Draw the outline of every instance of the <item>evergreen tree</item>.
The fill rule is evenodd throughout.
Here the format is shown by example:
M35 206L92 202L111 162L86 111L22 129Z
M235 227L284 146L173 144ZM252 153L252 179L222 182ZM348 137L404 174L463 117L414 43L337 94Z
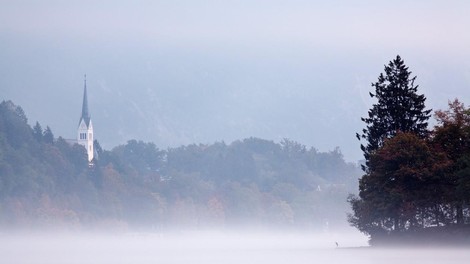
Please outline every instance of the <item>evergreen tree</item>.
M43 131L42 126L38 123L40 122L36 122L35 126L33 128L33 135L35 139L39 142L42 142L43 140Z
M93 142L94 156L95 158L93 159L99 159L99 158L103 153L104 152L99 142L95 139Z
M356 135L359 140L364 139L367 141L367 145L361 145L366 161L366 166L362 168L365 170L369 162L370 155L382 146L385 139L393 137L399 132L410 132L422 137L427 136L427 120L429 119L431 110L425 110L425 96L417 94L418 85L414 85L416 77L410 77L411 73L408 69L399 55L384 68L385 74L381 73L377 82L371 84L375 89L375 93L370 93L370 96L377 99L377 103L372 106L368 113L368 117L360 119L366 123L366 128L362 130L362 134L357 133Z
M49 126L47 126L43 133L43 139L45 143L49 144L53 144L54 139L54 135L53 135L52 131Z
M385 66L384 73L379 74L378 81L371 84L375 89L375 93L370 93L370 97L378 99L368 112L368 116L360 119L367 124L360 134L356 134L359 140L364 139L368 144L361 146L366 162L362 169L367 173L360 179L359 198L350 197L349 201L355 214L349 216L350 223L364 233L371 235L373 239L394 231L401 231L417 224L416 215L419 208L424 207L422 198L415 193L423 192L432 174L428 165L438 158L433 156L424 139L428 136L427 123L431 110L425 110L425 96L417 94L416 76L411 78L411 73L399 55Z

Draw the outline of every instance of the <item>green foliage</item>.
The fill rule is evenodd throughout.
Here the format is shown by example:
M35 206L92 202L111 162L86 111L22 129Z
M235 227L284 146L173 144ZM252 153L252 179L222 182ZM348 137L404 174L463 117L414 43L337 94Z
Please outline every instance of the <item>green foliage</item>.
M370 96L377 99L377 103L372 106L368 113L368 117L360 118L366 125L361 134L357 134L358 139L366 139L367 145L361 145L366 161L366 165L368 166L370 155L376 150L383 146L385 140L394 136L399 132L411 132L423 138L427 135L427 120L429 119L431 110L425 110L425 96L417 94L417 90L418 86L414 84L416 77L410 77L411 73L406 66L399 55L384 68L385 76L382 72L379 76L378 81L372 84L375 89L375 93L370 93Z
M175 201L181 202L187 199L194 205L216 200L218 205L218 215L224 215L225 224L230 225L245 223L269 225L284 225L308 228L322 228L328 218L332 226L338 225L344 220L345 202L348 192L354 192L359 168L354 165L346 163L338 149L328 153L319 153L313 148L309 150L304 146L296 142L285 139L278 144L271 141L254 138L249 138L242 141L236 141L229 145L222 143L216 143L212 145L190 145L168 150L167 161L162 171L164 180L162 189L170 193L163 193L163 197L170 197L168 202Z
M114 161L121 161L118 167L121 172L131 175L135 175L137 174L141 175L150 174L156 173L162 166L162 162L164 153L157 148L154 143L145 143L141 141L129 140L126 145L122 145L115 148L111 151Z
M49 126L47 126L43 133L43 139L45 143L49 144L53 144L54 142L54 136L52 132L52 131Z
M72 145L61 137L55 139L49 126L44 131L38 121L32 129L19 107L10 102L0 104L0 225L9 228L17 227L110 228L194 228L216 226L232 226L242 224L298 228L323 229L328 221L331 228L343 224L344 212L347 208L345 201L347 194L354 191L360 168L345 162L339 150L323 153L285 138L281 143L254 138L236 141L228 145L222 142L206 145L190 145L161 151L152 143L132 140L109 151L101 148L98 141L94 142L96 155L93 166L89 167L85 148L76 144Z
M33 138L32 129L27 123L27 119L22 108L13 104L13 102L9 101L3 101L0 105L0 130L5 138L9 145L15 149L19 149L26 146L32 142Z
M83 152L70 145L60 138L54 144L54 138L51 130L48 126L44 132L37 121L33 130L27 123L27 119L20 107L9 101L0 103L0 206L2 210L0 217L0 222L14 226L21 225L27 227L35 223L44 222L45 212L49 212L52 218L56 217L66 221L76 219L68 213L74 214L70 208L62 208L58 204L56 208L51 208L53 201L59 204L64 202L63 197L75 187L80 175L86 172L88 166L87 162L82 163L77 151Z
M34 138L37 140L35 141L42 142L43 140L43 130L40 124L38 123L40 122L36 122L35 126L33 128L33 132Z

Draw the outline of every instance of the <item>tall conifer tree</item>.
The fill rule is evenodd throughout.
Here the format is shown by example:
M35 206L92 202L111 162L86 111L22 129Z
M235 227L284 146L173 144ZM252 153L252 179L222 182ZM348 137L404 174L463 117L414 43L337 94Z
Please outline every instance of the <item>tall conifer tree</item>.
M411 78L411 73L401 58L398 56L385 66L384 73L380 74L378 80L371 85L375 88L375 93L370 93L370 97L378 99L368 112L368 116L360 119L367 124L360 134L356 134L359 140L364 139L367 144L361 146L367 164L362 168L366 173L360 180L359 197L350 197L349 201L354 213L348 217L351 224L374 238L395 231L403 230L410 226L416 225L419 221L414 218L421 197L414 195L417 190L424 192L427 178L432 174L426 166L439 158L433 156L423 139L428 135L427 124L431 110L425 110L425 96L417 93L416 76Z
M361 134L357 133L356 135L359 140L364 139L367 141L367 145L361 145L367 165L371 154L382 146L385 139L393 137L399 132L410 132L415 134L420 137L424 137L428 134L427 127L431 110L425 110L425 103L426 97L417 93L418 85L415 85L416 76L410 78L411 72L398 54L397 57L386 65L383 73L379 75L378 81L372 84L375 89L375 93L370 93L370 96L377 99L377 103L372 106L368 113L368 117L361 118L362 121L366 123L366 128L363 129ZM366 167L362 168L366 171Z

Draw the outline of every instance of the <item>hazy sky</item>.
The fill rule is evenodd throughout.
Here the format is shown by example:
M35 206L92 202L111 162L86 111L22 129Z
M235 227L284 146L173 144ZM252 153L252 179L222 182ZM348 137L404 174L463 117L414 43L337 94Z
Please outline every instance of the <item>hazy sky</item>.
M445 108L448 100L456 97L470 105L470 1L279 1L94 1L6 1L0 0L0 99L10 99L24 108L31 124L37 121L51 127L56 136L74 139L80 113L84 73L88 75L89 105L97 139L107 150L132 138L153 141L161 148L192 143L210 143L223 140L227 142L252 136L278 141L287 137L325 152L340 147L347 160L356 161L362 157L355 135L363 126L359 117L365 116L372 103L367 95L386 63L400 54L417 79L421 92L427 96L427 106L434 109Z

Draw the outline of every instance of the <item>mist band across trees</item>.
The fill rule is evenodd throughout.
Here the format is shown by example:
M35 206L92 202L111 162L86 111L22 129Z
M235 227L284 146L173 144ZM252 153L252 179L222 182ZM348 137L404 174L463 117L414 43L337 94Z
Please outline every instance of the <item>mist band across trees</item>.
M356 165L345 162L339 149L328 152L320 152L294 141L286 139L279 143L257 138L249 138L228 144L221 142L207 145L195 144L160 151L155 144L132 140L111 150L103 150L95 140L96 157L93 167L89 167L85 148L76 144L72 145L60 137L56 138L49 127L44 128L37 122L32 129L22 108L9 101L5 101L0 104L0 226L3 230L52 228L80 230L84 229L101 230L148 230L222 228L242 227L277 228L318 231L346 227L345 212L348 208L346 201L348 193L355 191L360 170Z

